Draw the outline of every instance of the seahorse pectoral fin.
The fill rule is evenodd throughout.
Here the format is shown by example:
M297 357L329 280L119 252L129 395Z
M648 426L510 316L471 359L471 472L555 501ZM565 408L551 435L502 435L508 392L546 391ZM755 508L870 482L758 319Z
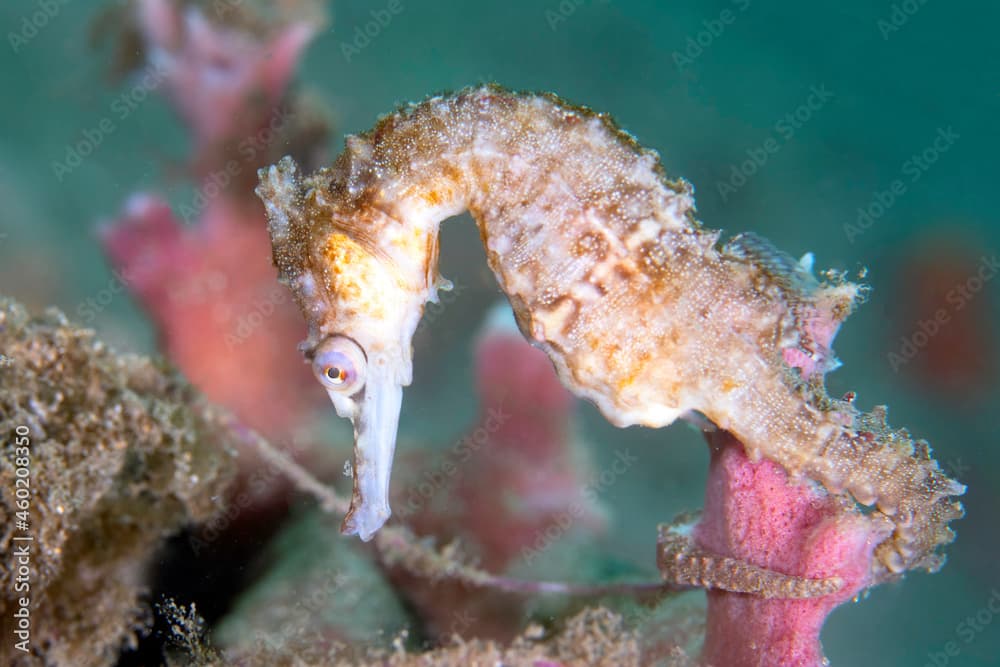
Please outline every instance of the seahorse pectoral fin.
M387 521L391 514L389 502L389 485L402 397L402 388L391 373L370 373L358 403L358 408L353 419L355 430L354 460L353 467L354 489L350 508L342 523L341 532L346 535L357 535L364 541L370 540L378 529Z

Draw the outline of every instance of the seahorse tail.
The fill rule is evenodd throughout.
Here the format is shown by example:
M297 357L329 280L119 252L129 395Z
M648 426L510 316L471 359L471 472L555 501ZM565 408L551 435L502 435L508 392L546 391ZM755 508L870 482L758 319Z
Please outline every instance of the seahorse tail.
M954 497L965 493L965 486L950 478L932 457L926 441L914 440L906 429L891 429L886 422L886 408L877 406L871 413L857 413L852 425L843 429L823 446L820 456L814 457L804 471L834 493L849 492L860 504L873 507L894 522L894 532L876 549L875 580L890 579L909 570L923 569L934 573L944 564L944 557L936 549L954 540L955 534L948 524L964 515L963 507Z

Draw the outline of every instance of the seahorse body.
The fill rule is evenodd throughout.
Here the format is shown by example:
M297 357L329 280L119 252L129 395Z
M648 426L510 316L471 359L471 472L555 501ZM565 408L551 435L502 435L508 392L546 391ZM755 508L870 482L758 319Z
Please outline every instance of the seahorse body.
M790 369L783 354L809 355L824 369L835 360L813 333L817 318L834 327L852 311L861 288L844 280L819 284L811 274L754 237L739 237L720 249L719 232L704 229L695 218L692 189L685 181L666 178L656 153L642 148L604 115L570 105L550 95L517 94L488 85L426 100L382 118L371 132L347 139L347 149L332 166L301 180L289 158L265 171L258 191L267 206L276 262L283 280L292 287L311 327L310 346L336 332L369 340L395 363L402 385L410 382L410 337L425 303L437 294L437 226L444 219L468 209L477 221L490 266L511 303L522 332L548 353L565 385L590 400L616 425L665 426L689 411L698 411L743 442L751 458L767 457L791 472L819 481L832 493L847 493L893 518L897 529L878 549L878 576L941 565L937 547L954 539L947 522L961 515L961 506L951 498L965 489L938 469L926 446L885 425L882 413L863 415L848 402L827 397L819 373L809 379ZM392 332L388 337L370 333L380 327Z

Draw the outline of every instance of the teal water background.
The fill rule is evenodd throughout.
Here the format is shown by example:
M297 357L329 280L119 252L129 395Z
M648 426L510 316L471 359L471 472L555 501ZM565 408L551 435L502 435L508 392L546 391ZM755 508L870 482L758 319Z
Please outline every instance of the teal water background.
M914 574L834 613L822 635L832 665L1000 665L1000 615L982 613L992 595L1000 595L1000 397L996 382L945 398L892 369L889 355L900 347L897 305L913 296L895 276L903 253L923 239L954 238L973 250L970 258L997 253L1000 241L996 159L1000 151L1000 54L996 34L1000 7L987 3L906 2L655 2L510 0L496 3L398 0L401 10L365 44L355 41L358 30L390 3L344 0L331 4L332 23L307 52L298 79L317 91L334 112L336 129L330 152L339 151L342 133L362 131L399 103L489 80L514 88L545 90L611 114L644 145L659 150L668 171L695 184L699 216L710 228L757 231L794 256L813 251L819 268L868 269L871 298L846 325L836 345L844 366L828 379L832 395L856 389L860 406L889 403L891 421L931 441L937 457L971 485L946 568L934 576ZM114 281L92 233L97 222L113 217L132 191L155 190L177 203L190 195L190 186L169 174L169 160L180 156L185 135L163 100L152 96L121 121L80 166L59 182L51 166L86 129L97 124L124 87L108 85L105 61L88 46L87 27L102 3L66 0L38 33L17 50L0 44L0 233L0 291L38 308L54 304L73 316L82 302ZM652 573L654 525L701 503L707 456L697 436L680 425L664 431L616 430L585 406L580 423L597 465L627 444L643 461L603 496L616 513L606 549ZM415 386L408 392L401 440L446 437L475 416L468 390L471 335L499 293L481 270L484 259L472 224L465 218L444 227L443 274L469 289L424 334L432 365L417 360ZM126 294L120 293L92 324L120 348L151 351L155 346L148 323ZM906 186L884 212L858 233L858 209L868 207L899 178ZM17 31L38 2L5 2L0 9L4 36ZM940 132L956 138L915 179L911 159L933 145ZM975 301L998 331L998 282L987 282ZM766 156L740 186L728 191L734 169L763 150ZM958 655L943 655L953 641Z

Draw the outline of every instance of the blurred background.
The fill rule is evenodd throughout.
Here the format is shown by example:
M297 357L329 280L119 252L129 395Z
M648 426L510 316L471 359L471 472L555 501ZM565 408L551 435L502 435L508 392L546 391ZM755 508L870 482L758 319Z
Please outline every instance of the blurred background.
M752 229L795 257L813 251L817 268L864 274L871 296L844 327L835 347L844 365L827 379L832 396L856 390L860 408L889 404L891 422L929 440L939 462L969 488L946 567L937 575L912 574L834 612L822 635L832 665L924 665L950 641L961 647L947 665L1000 665L1000 617L981 625L968 642L959 624L983 611L1000 584L1000 489L997 254L1000 250L996 156L1000 150L1000 54L994 32L1000 9L984 3L960 11L945 2L840 2L827 5L749 0L659 3L622 0L509 0L495 4L438 0L337 0L325 7L326 17L293 78L325 112L330 133L318 139L328 159L340 152L343 134L363 131L401 103L483 82L548 92L610 114L643 145L658 150L668 172L694 183L700 220L728 235ZM0 291L38 310L53 304L124 351L157 352L157 330L112 269L95 230L115 218L135 191L155 193L179 211L198 194L182 171L193 141L161 94L121 97L142 85L121 63L130 42L112 29L115 3L66 1L26 40L22 23L42 2L4 3L0 10L10 46L3 48L0 153ZM442 273L458 287L417 335L414 385L406 392L400 432L400 456L411 442L449 444L476 416L472 369L474 338L487 311L500 299L472 222L464 217L443 226ZM626 448L641 461L600 493L610 518L600 546L612 557L653 578L656 525L702 503L708 454L700 436L681 424L664 430L614 429L590 405L580 405L577 426L595 470L611 466L616 450ZM343 445L351 433L329 413L323 432ZM88 137L92 149L67 171L67 149ZM375 10L390 18L365 34Z

